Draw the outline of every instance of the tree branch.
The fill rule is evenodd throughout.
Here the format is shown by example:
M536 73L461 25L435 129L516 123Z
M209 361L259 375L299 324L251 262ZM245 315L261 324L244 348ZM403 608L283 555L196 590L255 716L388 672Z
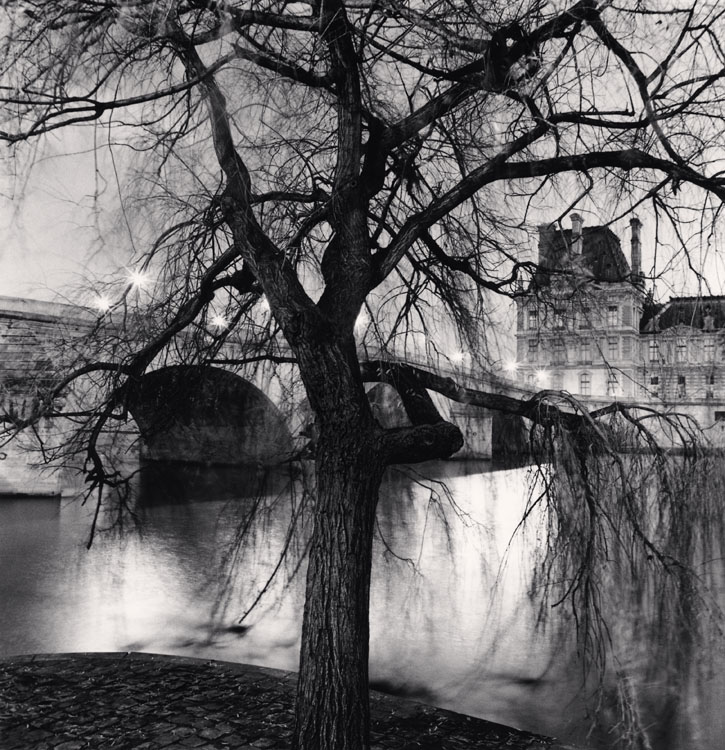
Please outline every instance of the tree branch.
M541 124L511 144L487 164L476 169L438 199L430 203L428 207L410 217L388 246L374 255L377 271L376 284L382 282L414 243L419 240L428 228L483 187L497 181L533 178L541 176L549 176L569 171L583 171L602 168L611 168L629 171L636 169L648 169L662 172L681 182L686 182L714 193L721 201L725 201L725 180L701 175L688 167L649 154L639 149L631 149L595 152L554 157L546 159L507 163L509 156L540 136L548 128Z
M177 53L192 77L198 77L204 90L217 160L227 178L227 185L222 198L222 211L241 254L250 265L252 272L260 282L280 324L285 330L295 325L298 316L314 313L314 306L284 255L262 230L255 218L252 209L251 175L234 145L225 99L213 75L209 74L193 45L181 28L177 25L173 39Z

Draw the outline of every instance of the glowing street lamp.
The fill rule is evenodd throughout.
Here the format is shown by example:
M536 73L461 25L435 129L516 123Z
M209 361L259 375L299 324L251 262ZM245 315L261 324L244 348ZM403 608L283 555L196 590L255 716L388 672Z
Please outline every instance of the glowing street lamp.
M505 371L511 375L515 375L518 370L518 363L514 360L510 360L504 364Z
M111 302L106 296L102 295L98 295L94 302L94 306L99 312L104 313L109 311L112 306Z
M148 285L150 278L148 274L142 271L138 270L134 270L129 272L128 276L128 280L133 287L137 289L143 289Z
M211 325L221 331L227 329L229 326L229 322L223 315L217 314L212 317L211 321Z
M541 370L536 371L535 378L537 385L541 386L545 384L548 378L548 374L546 370L541 369Z
M461 364L464 360L466 354L462 351L456 351L452 353L450 358L452 362L456 364Z

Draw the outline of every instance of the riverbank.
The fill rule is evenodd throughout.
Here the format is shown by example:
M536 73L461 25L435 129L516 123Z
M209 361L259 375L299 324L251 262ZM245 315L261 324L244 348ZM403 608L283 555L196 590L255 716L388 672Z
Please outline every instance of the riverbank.
M0 746L5 750L78 750L96 748L151 750L166 748L253 749L289 749L296 674L242 664L138 653L92 653L10 657L0 660ZM372 749L483 750L575 750L553 740L483 720L371 691Z

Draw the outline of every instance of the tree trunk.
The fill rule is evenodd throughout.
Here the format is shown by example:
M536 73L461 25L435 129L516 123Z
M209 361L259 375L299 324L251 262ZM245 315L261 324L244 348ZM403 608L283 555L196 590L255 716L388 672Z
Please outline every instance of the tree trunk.
M379 488L384 469L378 437L373 430L353 431L349 420L343 419L337 429L329 424L320 437L317 450L317 489L314 526L308 566L296 713L294 750L362 750L369 747L369 721L368 674L369 633L368 614L374 521Z
M295 348L303 381L315 415L319 433L315 449L317 487L312 540L309 552L293 750L367 750L370 726L368 684L369 625L369 597L375 516L379 490L385 466L393 462L416 462L450 455L463 444L459 429L442 420L426 391L412 379L398 387L414 426L384 431L374 419L364 388L352 336L325 339L324 328L307 327L304 340L298 339Z

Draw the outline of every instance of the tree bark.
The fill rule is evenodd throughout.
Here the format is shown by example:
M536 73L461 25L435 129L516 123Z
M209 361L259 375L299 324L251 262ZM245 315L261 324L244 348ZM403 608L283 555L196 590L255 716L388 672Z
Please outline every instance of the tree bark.
M312 539L309 553L293 746L295 750L366 750L369 746L370 721L368 688L369 600L375 515L381 481L386 466L394 462L415 462L448 456L460 447L462 439L459 429L442 420L425 390L410 379L398 384L413 426L396 430L384 430L375 420L367 398L352 335L330 336L330 328L302 319L298 336L290 341L298 357L301 375L316 418L318 435L315 451L317 485Z
M380 483L384 469L379 440L374 431L352 432L348 423L341 432L326 430L327 435L321 435L317 453L317 490L314 527L308 567L296 714L294 750L363 750L369 747L369 726L368 669L369 634L368 615L374 521Z
M375 421L364 388L352 335L335 337L328 328L308 325L303 319L298 339L290 341L298 356L300 372L316 418L318 433L315 449L316 487L312 538L309 552L293 746L294 750L365 750L369 745L368 656L369 644L368 611L374 525L379 489L385 466L383 431Z

